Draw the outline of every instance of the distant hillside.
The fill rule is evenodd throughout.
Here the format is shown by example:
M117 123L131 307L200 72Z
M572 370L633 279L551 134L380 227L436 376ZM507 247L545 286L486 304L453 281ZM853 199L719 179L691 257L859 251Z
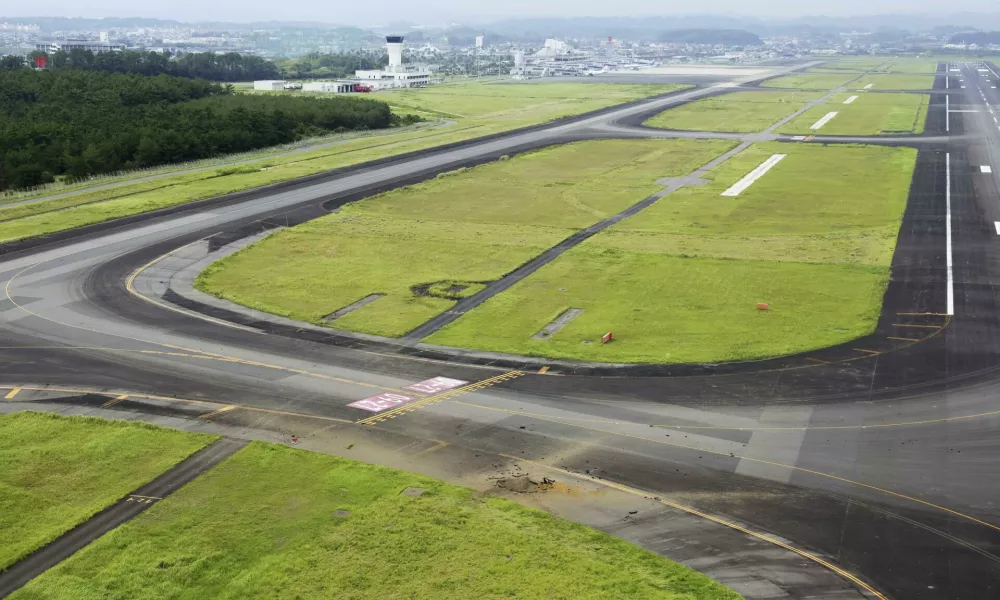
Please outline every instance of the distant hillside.
M968 45L975 44L980 46L1000 44L1000 31L977 31L973 32L965 32L953 35L949 40L949 43Z
M763 44L761 38L757 35L748 31L732 29L679 29L664 32L658 36L659 41L670 43L679 43L736 46L758 46Z

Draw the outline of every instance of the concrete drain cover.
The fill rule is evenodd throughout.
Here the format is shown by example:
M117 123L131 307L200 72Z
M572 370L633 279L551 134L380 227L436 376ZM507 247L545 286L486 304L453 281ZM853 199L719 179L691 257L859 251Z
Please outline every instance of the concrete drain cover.
M401 495L412 497L420 497L424 492L424 488L414 487L408 487L402 491Z
M333 512L334 517L344 518L348 517L350 515L350 511L342 509L338 509Z

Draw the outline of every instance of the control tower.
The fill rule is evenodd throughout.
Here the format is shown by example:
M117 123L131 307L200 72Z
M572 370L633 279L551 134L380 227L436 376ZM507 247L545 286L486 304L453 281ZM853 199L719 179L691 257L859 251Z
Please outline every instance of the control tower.
M403 71L402 62L403 36L386 36L386 43L389 60L386 72L399 72Z

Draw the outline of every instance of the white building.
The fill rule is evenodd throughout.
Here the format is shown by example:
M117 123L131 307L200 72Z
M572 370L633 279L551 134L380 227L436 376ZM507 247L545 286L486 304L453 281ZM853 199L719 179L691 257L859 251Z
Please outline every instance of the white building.
M402 64L403 36L386 36L386 44L390 62L384 70L358 70L355 74L357 84L366 86L376 90L381 89L418 87L426 85L431 82L432 73L428 70L416 68L408 68Z
M94 53L109 52L116 52L124 50L123 44L116 44L84 40L67 40L63 41L54 41L35 44L36 51L45 52L50 54L61 51L69 53L72 49L88 50Z
M351 81L322 81L318 82L303 83L302 90L305 91L331 93L348 93L356 91L357 82Z
M288 82L285 80L259 80L254 82L254 91L282 91Z

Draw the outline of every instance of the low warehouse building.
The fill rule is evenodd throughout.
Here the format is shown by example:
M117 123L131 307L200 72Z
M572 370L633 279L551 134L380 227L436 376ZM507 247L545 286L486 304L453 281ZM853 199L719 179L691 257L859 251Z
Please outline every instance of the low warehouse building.
M345 93L356 92L357 82L339 81L322 81L320 82L314 82L304 83L302 87L303 91L331 93Z
M288 82L284 80L259 80L254 82L254 91L281 91Z

